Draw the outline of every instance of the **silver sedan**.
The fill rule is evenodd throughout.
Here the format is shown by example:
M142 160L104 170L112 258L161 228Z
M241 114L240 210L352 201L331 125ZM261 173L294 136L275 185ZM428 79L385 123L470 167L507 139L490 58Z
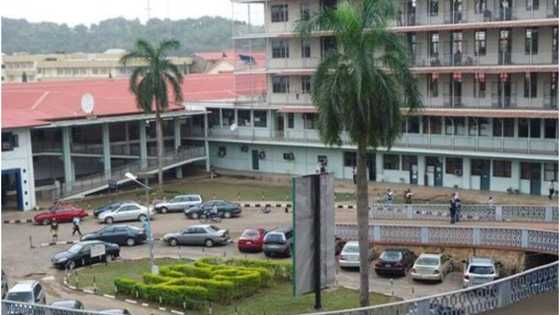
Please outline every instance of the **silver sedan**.
M166 243L171 246L184 245L203 245L209 247L219 244L225 244L230 242L229 232L212 225L192 225L181 231L164 235L163 240Z

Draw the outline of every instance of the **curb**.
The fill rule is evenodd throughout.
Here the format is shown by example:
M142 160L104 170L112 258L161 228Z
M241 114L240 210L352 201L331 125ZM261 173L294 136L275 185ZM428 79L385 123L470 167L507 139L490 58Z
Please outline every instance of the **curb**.
M79 242L80 241L77 240L73 241L60 241L54 242L42 243L38 246L42 248L44 247L47 247L59 245L70 245L75 244Z
M33 220L31 219L25 219L19 220L21 219L17 219L15 220L3 220L2 223L5 224L24 224L33 223Z
M82 293L87 294L94 295L110 299L115 300L134 305L138 305L147 308L152 309L156 309L160 311L166 312L170 312L174 314L181 315L187 315L187 313L182 311L175 310L170 308L162 307L155 305L151 305L147 303L131 299L119 299L115 297L117 296L105 294L98 294L92 290L88 289L81 289L74 286L69 285L68 280L68 275L65 275L63 281L63 285L68 289Z

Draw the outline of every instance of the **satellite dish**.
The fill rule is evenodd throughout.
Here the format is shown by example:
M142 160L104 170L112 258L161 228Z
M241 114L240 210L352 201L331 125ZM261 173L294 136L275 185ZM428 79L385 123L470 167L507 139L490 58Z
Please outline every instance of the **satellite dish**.
M95 104L94 100L93 95L89 93L86 93L82 95L81 102L81 110L87 114L91 114L93 112Z
M236 123L235 123L230 126L230 130L233 132L237 130L237 126L238 127Z

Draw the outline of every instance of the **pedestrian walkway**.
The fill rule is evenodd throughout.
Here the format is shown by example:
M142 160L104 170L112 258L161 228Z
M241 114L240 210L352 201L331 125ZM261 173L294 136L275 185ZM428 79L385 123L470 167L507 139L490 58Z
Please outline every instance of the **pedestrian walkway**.
M489 312L482 314L485 315L529 315L533 314L544 315L558 315L559 313L558 301L559 295L558 291L554 291L556 292L552 292L539 295L533 296L521 302L502 308Z

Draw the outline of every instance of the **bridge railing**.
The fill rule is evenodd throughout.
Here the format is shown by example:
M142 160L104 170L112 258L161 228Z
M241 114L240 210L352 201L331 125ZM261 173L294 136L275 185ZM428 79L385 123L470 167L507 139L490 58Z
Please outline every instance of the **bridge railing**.
M34 315L99 315L104 314L96 311L78 310L74 310L55 307L46 305L25 303L21 302L16 302L12 301L2 300L2 314Z
M521 250L545 253L558 254L558 232L554 231L516 228L496 227L443 226L439 225L425 226L413 225L369 224L369 239L375 243L390 244L465 246ZM337 224L335 230L336 236L344 240L358 240L358 226L353 224Z
M435 314L448 315L467 315L484 313L522 301L532 296L558 290L558 262L545 265L535 268L489 283L473 287L420 298L376 306L328 312L314 313L314 315L431 315Z
M532 222L558 222L558 206L522 205L497 205L475 204L462 204L460 212L460 217L462 221L509 221ZM370 219L400 219L423 220L449 220L449 204L385 204L375 203L370 206L369 215Z

